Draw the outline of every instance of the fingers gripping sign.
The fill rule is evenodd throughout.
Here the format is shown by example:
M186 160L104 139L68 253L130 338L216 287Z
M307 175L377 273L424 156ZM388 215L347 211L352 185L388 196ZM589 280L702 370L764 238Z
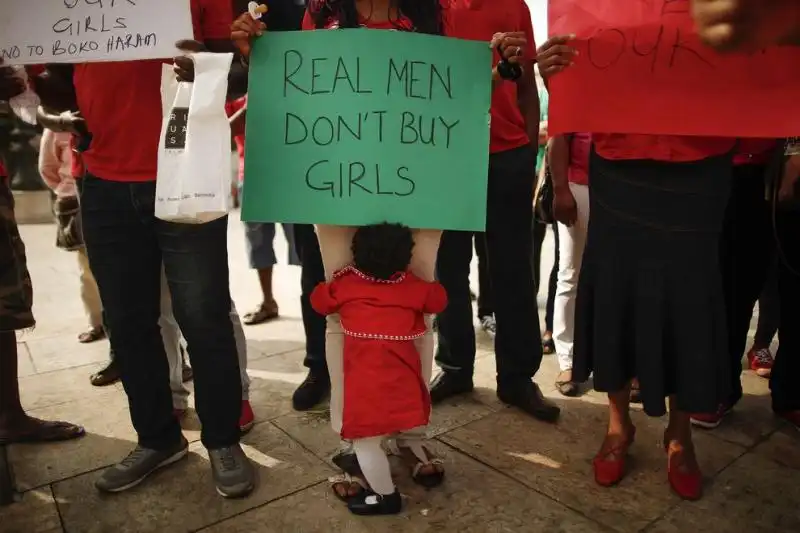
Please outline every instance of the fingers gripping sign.
M244 60L248 59L250 55L252 39L262 35L264 30L266 30L266 25L262 20L263 16L268 10L267 5L260 5L255 2L251 2L248 6L248 12L244 13L237 18L231 26L231 38Z

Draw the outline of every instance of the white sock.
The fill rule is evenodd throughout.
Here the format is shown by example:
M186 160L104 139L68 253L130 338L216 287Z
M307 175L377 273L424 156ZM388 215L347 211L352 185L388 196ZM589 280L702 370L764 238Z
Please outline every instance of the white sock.
M358 439L353 441L353 445L361 470L370 486L373 491L381 495L388 495L395 493L395 486L391 476L390 465L389 461L385 453L381 447L382 437L369 437L371 438Z

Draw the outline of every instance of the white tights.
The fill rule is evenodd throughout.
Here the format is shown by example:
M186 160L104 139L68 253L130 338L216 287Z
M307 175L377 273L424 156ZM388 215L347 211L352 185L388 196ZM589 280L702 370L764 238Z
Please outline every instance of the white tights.
M389 495L395 493L395 486L392 479L389 460L381 445L383 438L382 436L354 440L353 445L355 453L357 457L360 468L367 482L375 493L382 495Z

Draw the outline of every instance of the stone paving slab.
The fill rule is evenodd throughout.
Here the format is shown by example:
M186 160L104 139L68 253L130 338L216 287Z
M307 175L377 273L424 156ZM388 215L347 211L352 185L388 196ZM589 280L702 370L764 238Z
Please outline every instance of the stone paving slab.
M747 371L743 378L746 395L742 403L717 431L696 433L697 450L707 479L705 499L695 503L682 502L669 492L660 440L664 422L634 412L638 433L629 476L614 490L595 487L590 468L605 427L606 397L590 390L574 400L559 397L552 384L559 370L554 357L546 356L536 379L545 394L563 406L563 419L556 427L536 422L502 405L495 396L495 368L490 338L477 332L476 391L436 408L431 427L434 448L447 458L447 480L442 488L428 492L412 483L401 463L392 464L408 507L400 516L374 519L353 518L329 490L326 480L334 471L329 461L339 444L324 410L300 414L291 410L291 393L304 377L304 344L299 302L299 269L278 265L275 272L275 295L281 307L281 320L247 328L251 396L258 423L244 441L247 453L258 466L261 484L252 498L227 502L216 496L199 436L200 423L192 408L181 424L191 444L190 457L128 493L101 497L92 486L101 469L125 455L136 441L121 385L95 389L87 379L106 362L108 342L80 345L76 336L87 326L78 295L77 259L53 246L53 226L22 226L34 284L37 327L19 335L20 383L23 403L35 416L66 419L86 425L88 435L80 441L42 446L12 446L9 451L22 501L0 511L1 533L247 532L305 533L326 532L367 533L432 532L651 532L718 531L728 533L799 532L800 434L778 423L771 414L767 382ZM228 228L232 294L242 314L258 304L257 276L247 268L241 222L232 218ZM279 258L286 258L285 244L279 231L275 247ZM548 236L543 271L553 259Z

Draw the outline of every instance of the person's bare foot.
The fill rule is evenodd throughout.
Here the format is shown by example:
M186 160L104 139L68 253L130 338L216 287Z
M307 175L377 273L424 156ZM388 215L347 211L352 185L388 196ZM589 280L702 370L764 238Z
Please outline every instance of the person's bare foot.
M0 417L0 444L59 442L74 439L82 436L86 433L83 427L66 422L58 421L46 421L23 415Z

